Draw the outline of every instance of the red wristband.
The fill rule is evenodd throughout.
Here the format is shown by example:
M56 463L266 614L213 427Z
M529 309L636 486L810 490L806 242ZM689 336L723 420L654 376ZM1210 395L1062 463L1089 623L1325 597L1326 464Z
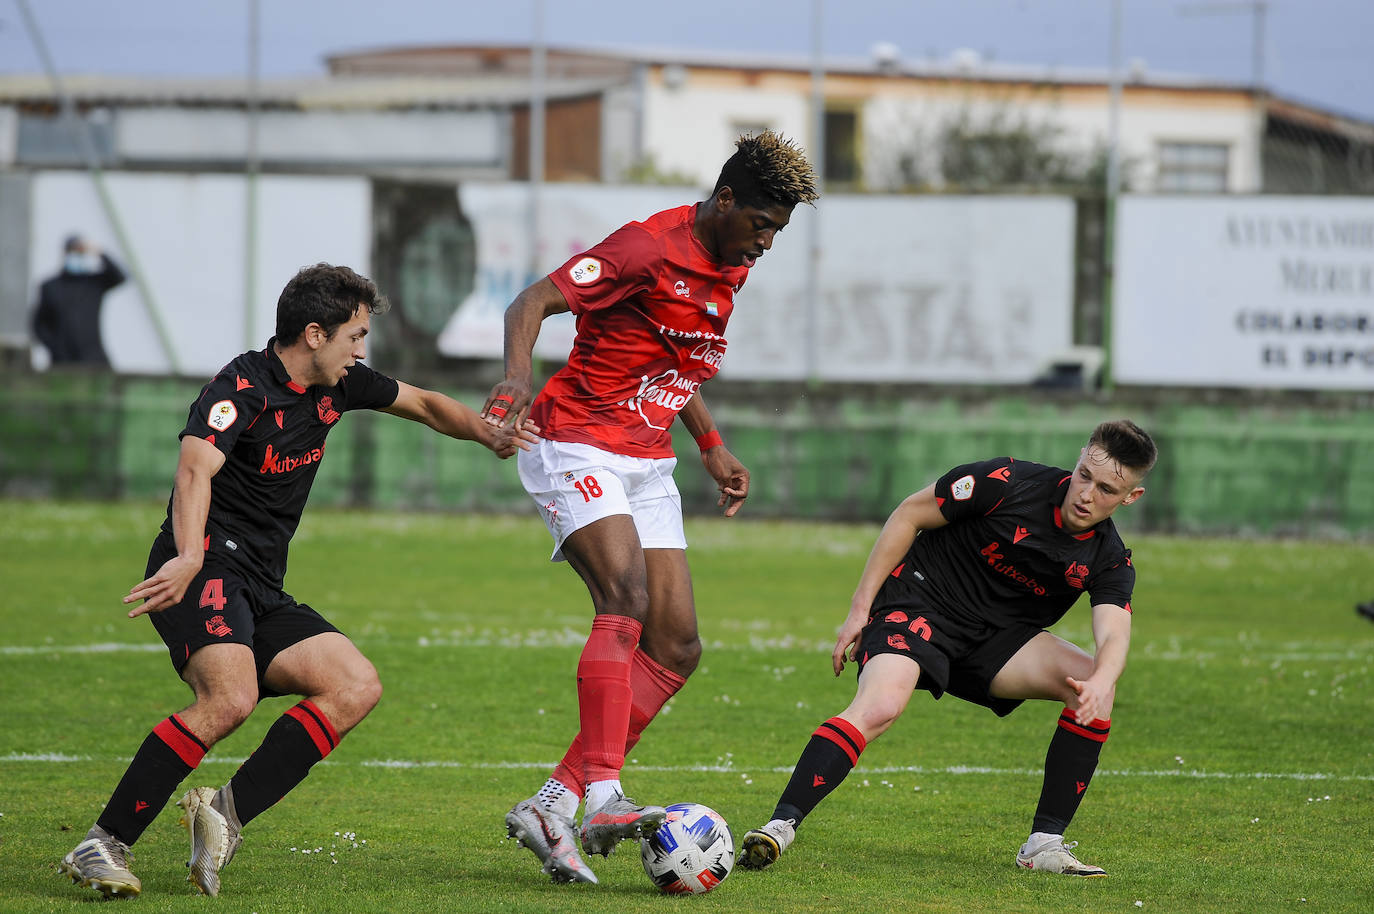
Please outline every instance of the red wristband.
M704 451L712 447L719 446L723 446L723 440L718 430L713 429L695 438L696 443L700 451Z

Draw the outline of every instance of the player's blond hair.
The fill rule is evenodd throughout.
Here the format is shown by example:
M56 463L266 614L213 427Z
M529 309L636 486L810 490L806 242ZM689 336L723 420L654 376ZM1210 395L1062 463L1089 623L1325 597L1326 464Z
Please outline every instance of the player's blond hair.
M818 198L815 172L802 150L795 142L768 129L757 134L741 136L736 142L736 151L724 165L712 194L726 186L730 187L738 201L744 205L760 207L773 205L794 206L799 203L814 203Z

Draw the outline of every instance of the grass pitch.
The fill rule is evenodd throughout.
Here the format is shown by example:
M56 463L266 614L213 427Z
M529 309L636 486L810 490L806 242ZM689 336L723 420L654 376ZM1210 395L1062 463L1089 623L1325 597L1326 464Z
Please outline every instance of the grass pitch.
M147 912L424 912L871 911L1331 911L1368 912L1374 901L1374 628L1351 607L1374 596L1374 562L1367 544L1132 537L1139 577L1133 645L1099 772L1068 837L1110 877L1089 881L1017 871L1012 862L1038 797L1041 763L1060 708L1031 702L1005 720L956 700L917 695L902 720L862 756L860 768L815 812L782 862L762 874L738 870L708 897L661 898L641 871L635 846L591 862L601 886L552 886L529 855L503 839L505 810L539 786L577 727L572 671L591 616L585 591L567 567L547 564L548 538L537 519L310 511L295 541L287 587L346 631L378 667L387 691L380 706L294 793L250 825L218 899L200 899L185 880L186 840L170 804L133 850L144 896L129 903ZM0 502L0 911L85 911L98 896L55 875L55 863L83 836L148 729L190 700L148 622L125 620L119 598L139 579L162 506ZM710 519L688 523L705 657L698 672L650 729L625 770L625 786L644 802L701 801L723 813L738 837L767 817L808 734L853 696L853 676L832 677L827 654L877 527ZM291 700L272 699L209 756L185 786L222 784ZM1090 648L1089 610L1078 605L1057 631Z

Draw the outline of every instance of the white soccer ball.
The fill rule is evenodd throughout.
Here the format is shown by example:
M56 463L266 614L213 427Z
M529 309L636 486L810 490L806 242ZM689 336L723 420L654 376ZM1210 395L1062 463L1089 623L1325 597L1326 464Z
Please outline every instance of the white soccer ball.
M735 852L733 837L725 820L715 811L701 804L681 803L668 806L666 819L659 829L641 840L641 858L645 872L661 891L671 894L703 894L712 890L728 876L734 866Z

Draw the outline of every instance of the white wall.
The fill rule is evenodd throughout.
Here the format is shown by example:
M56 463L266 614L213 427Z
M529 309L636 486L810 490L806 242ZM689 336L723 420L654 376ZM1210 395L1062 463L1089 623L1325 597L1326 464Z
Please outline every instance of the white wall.
M1065 151L1085 154L1107 146L1109 110L1103 105L1057 102L1050 99L1006 105L992 101L950 98L916 99L890 96L873 98L863 106L864 173L867 186L873 189L899 189L897 153L915 150L922 158L928 174L937 174L934 143L942 126L966 111L977 125L1001 113L1008 125L1025 123L1034 127L1051 126L1062 130L1056 144ZM1136 104L1123 107L1119 131L1120 152L1136 190L1149 191L1155 188L1158 148L1160 143L1218 143L1230 146L1227 191L1238 193L1256 192L1260 184L1258 134L1253 110L1233 107L1191 106L1170 107Z
M93 179L85 172L48 172L35 174L32 194L30 273L35 301L37 283L59 270L63 238L78 231L106 250L131 273L130 280L107 295L101 322L104 342L114 368L125 373L170 373L173 365L161 343L149 307L132 276L132 260L141 266L154 302L171 337L182 374L208 377L241 351L262 346L274 331L276 301L284 285L300 267L322 261L347 265L365 274L370 271L371 227L370 183L362 178L264 176L258 179L257 279L253 296L253 330L249 336L245 315L246 188L242 176L141 173L105 173L105 183L130 247L124 250L99 201Z
M258 118L260 159L269 162L374 163L436 164L492 167L505 162L506 127L500 116L494 111L322 111L294 112L263 111ZM129 160L167 162L242 160L247 149L249 120L244 112L177 108L120 109L115 116L116 155Z
M651 154L659 170L693 176L698 187L711 190L723 164L733 152L738 135L736 124L762 123L807 147L811 146L808 98L797 93L758 90L691 88L690 77L687 85L677 89L651 85L647 87L644 117L644 151Z

